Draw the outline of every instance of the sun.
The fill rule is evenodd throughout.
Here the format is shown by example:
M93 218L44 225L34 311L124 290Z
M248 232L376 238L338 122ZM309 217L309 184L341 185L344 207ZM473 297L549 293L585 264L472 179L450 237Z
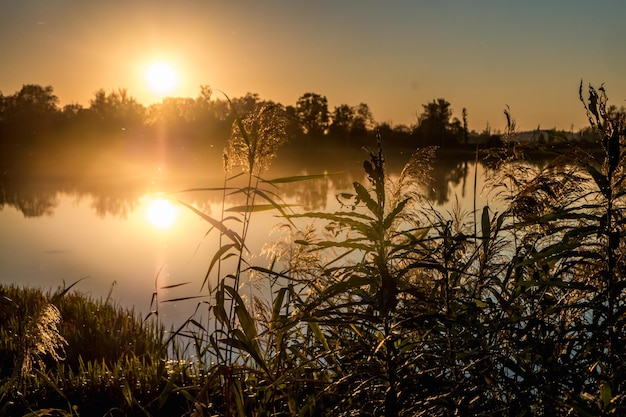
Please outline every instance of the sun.
M177 213L175 206L169 201L165 199L154 199L149 203L146 215L147 218L150 223L159 228L164 229L170 227L176 219Z
M155 62L148 66L145 71L145 79L148 86L152 92L158 95L165 95L173 92L179 84L179 78L177 70L171 65L165 62Z

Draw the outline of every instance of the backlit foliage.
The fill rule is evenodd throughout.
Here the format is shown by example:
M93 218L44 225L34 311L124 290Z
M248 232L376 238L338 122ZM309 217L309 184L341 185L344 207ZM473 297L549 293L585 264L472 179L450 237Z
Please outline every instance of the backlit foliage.
M419 149L396 179L389 176L381 137L363 165L366 181L352 183L352 191L336 196L343 207L335 212L315 211L297 212L279 198L278 185L317 177L260 178L285 136L279 107L263 104L235 121L227 153L227 168L240 168L247 174L226 175L224 187L204 190L222 193L224 204L219 219L185 204L209 224L209 235L218 233L219 246L210 263L201 289L209 301L198 302L197 314L180 327L163 346L177 354L178 360L137 375L147 378L158 374L161 392L145 403L137 399L138 388L125 381L119 384L126 409L141 415L159 414L175 393L184 396L186 408L178 413L196 416L625 416L626 412L626 218L624 214L626 191L626 124L623 116L607 105L606 91L590 87L584 97L581 84L580 95L599 140L595 153L570 144L551 162L538 169L524 163L525 152L514 143L515 124L507 109L507 134L499 150L498 173L490 184L505 202L500 213L485 205L466 216L461 210L441 213L431 207L421 195L420 183L426 180L434 149ZM268 265L256 265L245 244L254 213L271 209L282 215L281 233L266 250L271 257ZM53 336L47 343L60 358L54 309L45 328ZM231 196L243 197L245 204L231 205ZM231 183L238 175L245 179L243 187Z
M42 359L44 355L49 355L54 361L65 360L65 348L67 342L60 333L58 327L61 321L61 315L57 307L52 304L48 304L43 307L38 315L30 320L26 327L24 349L24 355L21 368L22 375L28 375L32 372L33 364L38 364L40 368L45 369L44 363Z
M228 142L226 154L227 170L233 167L238 167L249 173L257 175L263 172L268 168L278 149L285 143L286 137L285 129L286 121L282 108L273 104L258 104L253 112L235 120L233 123L231 136Z

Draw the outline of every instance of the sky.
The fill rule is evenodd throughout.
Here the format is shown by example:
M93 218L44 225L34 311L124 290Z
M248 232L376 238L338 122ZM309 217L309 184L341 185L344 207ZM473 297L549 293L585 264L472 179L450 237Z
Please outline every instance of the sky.
M124 88L145 106L162 99L149 88L144 72L154 61L170 64L178 74L178 83L169 95L196 98L204 84L233 98L256 92L261 98L292 106L304 93L313 92L327 97L329 106L368 104L377 122L412 125L423 110L422 105L440 97L450 102L455 116L461 118L462 109L467 108L469 128L480 132L489 126L492 131L503 130L506 122L503 111L508 106L520 129L553 128L579 130L587 125L585 111L578 97L579 84L605 85L611 104L626 107L626 1L620 0L412 0L318 0L314 1L242 0L229 1L97 0L0 0L0 93L13 94L24 84L52 85L61 105L76 103L86 106L99 88L108 91Z

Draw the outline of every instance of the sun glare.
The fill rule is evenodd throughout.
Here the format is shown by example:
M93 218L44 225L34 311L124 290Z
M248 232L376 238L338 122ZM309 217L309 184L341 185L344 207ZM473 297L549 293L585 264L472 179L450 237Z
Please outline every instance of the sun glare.
M169 200L161 199L154 199L149 203L146 216L149 222L155 226L162 229L170 227L176 219L177 214L176 209Z
M145 71L145 78L148 86L152 92L158 95L164 95L173 92L178 85L179 81L178 73L172 65L162 62L156 62L147 67Z

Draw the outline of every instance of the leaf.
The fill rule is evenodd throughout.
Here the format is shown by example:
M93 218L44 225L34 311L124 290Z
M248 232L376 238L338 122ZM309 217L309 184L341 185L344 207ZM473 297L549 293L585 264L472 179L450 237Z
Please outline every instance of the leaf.
M358 199L364 202L369 210L377 216L381 214L381 209L379 205L372 199L369 193L365 187L357 182L353 182L353 186L357 195Z
M192 283L190 282L186 282L182 283L174 284L171 285L160 287L160 289L170 289L175 288L186 285Z
M209 297L209 295L201 295L197 296L191 296L174 298L161 301L161 303L168 303L181 301L185 301L189 300L194 299Z
M256 339L258 335L256 327L252 318L245 307L245 304L239 293L231 286L225 285L224 289L231 297L235 305L236 313L240 324L246 336L250 339Z
M166 195L169 194L179 194L183 193L194 192L217 191L224 192L239 189L236 187L200 187L198 188L190 188L170 193L166 193ZM237 176L241 175L242 174L238 174Z
M602 386L601 392L601 396L604 410L608 410L610 404L613 397L612 395L612 391L611 387L609 383L605 381Z
M620 136L619 131L615 130L608 140L607 150L609 166L610 172L612 172L618 167L620 159Z
M276 209L285 217L287 218L287 214L284 209L284 208L289 207L289 205L283 204L279 204L264 191L257 188L256 188L252 190L253 193L259 196L269 203Z
M374 179L375 177L374 168L371 162L367 160L363 162L363 167L366 172L370 178Z
M240 236L233 231L227 227L221 222L215 219L192 206L180 200L178 200L180 204L188 208L205 220L209 222L213 226L230 239L237 245L238 250L242 250L241 249L243 242Z
M163 387L159 396L159 409L163 409L172 391L175 386L175 379L177 375L177 372L172 372L169 377L165 386Z
M485 254L487 253L490 241L490 233L491 231L489 213L489 206L484 206L481 221L481 226L483 243Z
M290 274L282 272L278 272L271 269L265 267L255 266L251 266L250 269L256 271L266 274L275 278L281 278L291 279L292 277Z
M225 342L231 346L244 352L250 355L261 368L265 371L267 375L271 377L273 376L267 366L261 355L258 343L255 339L251 339L243 332L237 328L232 331L232 337L225 338Z
M129 384L127 380L124 378L121 382L122 384L121 386L123 395L125 400L126 400L127 405L131 407L133 406L134 398Z
M265 181L266 182L272 184L288 183L309 180L325 178L331 175L341 174L341 172L332 172L334 173L321 174L303 175L297 176L283 177Z
M389 215L384 219L383 224L384 229L386 229L390 228L397 215L402 212L402 211L410 199L408 198L399 203Z
M244 304L238 302L235 307L235 311L237 315L238 320L245 334L248 339L256 341L258 334L255 323Z
M49 385L60 397L67 401L69 400L67 398L64 394L57 384L56 384L43 372L37 369L34 369L38 376L42 378L45 383Z
M90 277L88 275L77 280L71 284L67 287L65 287L54 295L52 299L53 304L60 299L66 294L70 291L69 290L82 281Z
M123 379L121 388L122 388L123 395L126 401L130 407L137 407L146 417L150 417L150 414L145 409L134 397L130 386L127 379Z
M338 222L346 222L362 220L374 221L374 218L367 215L361 213L351 212L340 212L327 213L323 212L310 212L302 214L292 214L288 217L295 218L318 218Z
M211 266L207 271L201 286L201 289L203 289L207 283L208 282L211 270L212 270L213 262L212 262ZM232 257L234 257L238 255L234 253L229 253L220 260L224 261ZM215 254L213 259L218 260L219 258L218 256L216 259L217 254Z
M347 241L342 242L332 241L327 241L315 242L314 245L323 248L346 248L358 250L368 251L372 250L372 246L362 243L358 243L363 240L361 239L356 240L352 239ZM300 240L296 240L295 243L309 245L311 245L311 243Z
M227 314L225 308L224 290L220 288L220 290L216 292L215 299L216 304L212 308L215 316L217 320L221 323L225 324L230 325L230 322Z
M328 352L330 351L330 347L326 338L322 332L317 322L312 321L308 321L307 323L310 329L312 330L315 337L324 347L325 351Z
M488 305L487 303L481 300L477 299L474 302L476 307L483 308L483 307L487 307Z
M72 417L71 414L61 409L53 408L47 408L45 409L41 409L30 412L21 417L46 417L50 416L65 417ZM0 411L2 416L8 415L4 412L9 408L7 407L14 404L10 401L7 401L6 403Z
M360 232L363 236L367 236L371 228L368 224L359 220L367 220L371 222L376 221L373 218L359 213L348 212L326 213L315 212L311 213L288 215L289 218L315 218L338 223L343 226L347 226L351 229Z
M599 117L597 106L598 102L598 96L595 90L590 85L589 90L589 111L594 115L597 120Z
M266 211L273 210L277 209L277 206L272 204L258 204L254 205L246 205L236 206L225 209L226 212L237 212L246 213ZM291 206L287 204L283 204L285 205L280 205L281 208L286 208Z
M599 189L605 198L609 198L610 194L610 183L607 177L598 171L596 168L589 164L584 165L589 174L591 175Z
M200 329L204 331L206 331L205 327L200 323L194 319L192 317L190 320L189 318L189 323L193 324L194 325Z
M282 310L284 298L286 293L289 289L286 287L281 287L277 293L276 298L274 301L272 311L272 315L270 323L270 329L274 329L275 325L278 321L280 316L280 311Z
M320 294L318 299L308 307L314 307L315 304L320 304L329 300L338 294L341 294L353 290L359 289L366 285L372 285L376 280L368 276L351 275L349 278L335 283L325 288Z
M232 249L234 249L238 251L240 249L239 245L238 245L234 243L230 243L232 244L228 244L224 245L217 250L212 259L209 266L208 271L206 275L205 280L206 282L206 279L212 270L215 264L220 260L221 260L223 255ZM203 285L204 287L204 282Z

